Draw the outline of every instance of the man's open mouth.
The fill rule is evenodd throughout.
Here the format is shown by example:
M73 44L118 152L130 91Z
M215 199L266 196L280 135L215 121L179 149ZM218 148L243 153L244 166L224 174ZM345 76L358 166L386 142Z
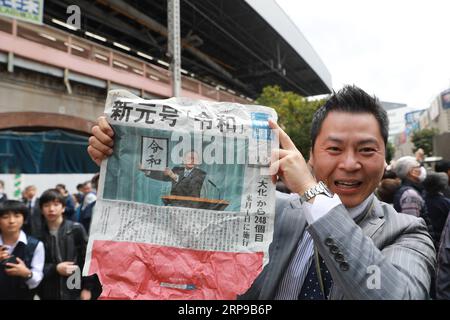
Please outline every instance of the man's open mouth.
M334 182L337 187L345 189L351 189L359 187L362 183L361 181L355 180L335 180L335 182Z

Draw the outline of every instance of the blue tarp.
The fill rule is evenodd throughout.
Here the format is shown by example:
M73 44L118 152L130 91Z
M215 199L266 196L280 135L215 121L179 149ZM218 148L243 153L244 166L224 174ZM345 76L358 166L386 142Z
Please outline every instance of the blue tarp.
M0 173L93 173L98 172L99 168L90 158L87 152L88 141L88 137L60 130L49 130L51 131L34 132L0 131Z

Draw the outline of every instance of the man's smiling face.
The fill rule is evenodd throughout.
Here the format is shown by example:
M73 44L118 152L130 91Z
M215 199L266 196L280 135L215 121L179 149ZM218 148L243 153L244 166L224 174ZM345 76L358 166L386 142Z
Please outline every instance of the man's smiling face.
M385 165L385 146L378 122L371 113L353 113L337 111L331 111L326 116L315 142L310 162L317 180L324 181L331 190L338 195L345 206L351 208L360 204L374 191L382 177Z

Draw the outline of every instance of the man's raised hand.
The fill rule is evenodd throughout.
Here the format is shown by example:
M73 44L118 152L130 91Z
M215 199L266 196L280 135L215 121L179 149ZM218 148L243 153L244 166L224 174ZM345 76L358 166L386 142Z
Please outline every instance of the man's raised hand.
M104 116L102 116L97 119L97 124L91 130L93 135L89 139L89 145L87 149L88 153L92 159L96 164L100 166L102 160L109 156L113 153L113 149L114 142L113 138L114 136L114 132Z
M275 184L277 177L280 177L287 187L294 193L302 194L307 190L317 184L309 169L303 156L287 134L273 121L269 119L269 127L274 130L277 135L278 133L281 149L275 149L272 154L272 159L270 169L272 176L272 180Z

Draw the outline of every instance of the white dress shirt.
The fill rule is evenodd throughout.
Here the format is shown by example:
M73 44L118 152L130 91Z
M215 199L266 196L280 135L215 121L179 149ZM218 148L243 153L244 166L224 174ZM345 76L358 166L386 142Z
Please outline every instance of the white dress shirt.
M289 263L288 267L283 275L274 300L297 300L307 274L312 262L314 251L314 247L313 240L307 230L299 241L296 252ZM332 214L331 210L342 203L337 193L331 198L325 195L320 194L315 197L313 204L306 202L301 205L308 225L328 214ZM363 214L366 208L373 199L374 195L373 193L356 207L347 209L352 219L355 220ZM297 199L293 198L294 201L299 201L298 195L296 195Z
M340 199L337 194L334 194L334 197L332 198L322 194L318 194L315 198L313 203L305 202L302 206L304 210L306 219L309 225L310 224L324 216L328 213L335 207L342 203ZM351 218L354 220L362 213L369 203L373 200L374 195L373 193L357 206L353 208L347 208L348 211Z

